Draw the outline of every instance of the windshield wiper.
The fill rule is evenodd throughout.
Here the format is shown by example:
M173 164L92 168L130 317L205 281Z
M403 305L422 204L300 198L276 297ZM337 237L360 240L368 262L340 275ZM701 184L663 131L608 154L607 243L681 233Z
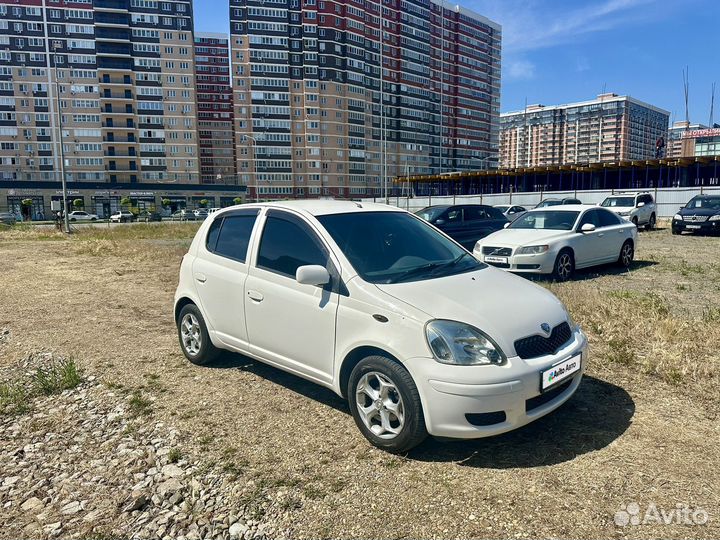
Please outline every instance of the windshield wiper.
M432 262L427 264L415 267L405 271L395 276L388 279L386 283L396 283L409 277L433 270L447 263Z
M454 266L467 256L471 256L469 252L464 252L454 259L443 263L435 262L430 263L406 270L398 275L393 277L388 280L388 283L397 283L397 282L413 276L427 272L434 274L437 270L446 269Z

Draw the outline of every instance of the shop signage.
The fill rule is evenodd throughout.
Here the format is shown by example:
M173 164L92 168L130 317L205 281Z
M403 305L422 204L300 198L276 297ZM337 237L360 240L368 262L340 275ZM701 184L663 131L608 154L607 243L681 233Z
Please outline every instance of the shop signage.
M720 128L710 128L708 129L702 129L686 131L683 133L682 138L686 139L695 138L720 136Z
M156 194L153 192L130 192L130 196L133 197L142 197L153 196Z

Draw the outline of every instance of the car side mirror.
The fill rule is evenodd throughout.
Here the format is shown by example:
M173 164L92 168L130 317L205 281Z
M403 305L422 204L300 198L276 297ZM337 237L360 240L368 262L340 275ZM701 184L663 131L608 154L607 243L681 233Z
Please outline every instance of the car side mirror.
M301 284L304 284L318 286L326 285L330 280L330 275L325 267L318 265L305 265L297 268L296 273L296 281Z
M437 219L432 223L436 225L441 225L445 224L445 220L443 219Z
M643 202L638 202L637 204L637 208L643 207L646 204Z
M508 228L510 226L510 222L508 222L503 225L504 228Z
M583 224L580 230L580 232L585 233L592 232L596 230L596 226L595 225L590 223L585 223L587 224Z

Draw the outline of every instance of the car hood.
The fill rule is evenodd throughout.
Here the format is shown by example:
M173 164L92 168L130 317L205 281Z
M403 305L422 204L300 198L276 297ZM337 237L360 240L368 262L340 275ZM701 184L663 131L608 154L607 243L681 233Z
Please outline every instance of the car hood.
M517 247L527 245L535 245L554 240L568 235L572 231L562 231L539 229L519 229L508 228L492 233L479 241L480 246L502 246Z
M678 213L683 216L692 216L696 215L701 216L712 216L718 214L720 214L720 210L717 210L709 208L694 208L690 209L686 208L682 208Z
M427 314L428 320L441 319L463 322L478 328L494 339L508 357L515 356L514 341L524 337L542 333L540 325L546 322L553 327L567 320L567 314L561 302L549 291L525 279L492 267L487 267L477 271L423 281L375 285L380 291Z
M602 207L607 209L616 213L626 212L630 212L634 210L635 208L634 206L622 207L617 206L613 207Z

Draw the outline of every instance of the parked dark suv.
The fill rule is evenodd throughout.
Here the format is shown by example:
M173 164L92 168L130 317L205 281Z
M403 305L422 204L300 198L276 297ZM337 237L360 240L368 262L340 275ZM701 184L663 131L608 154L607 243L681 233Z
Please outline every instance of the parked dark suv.
M672 234L676 235L680 234L684 231L688 232L703 233L720 233L720 195L698 195L690 200L685 206L680 208L679 212L673 217L672 224Z
M472 205L446 205L430 206L414 213L437 227L459 243L471 252L477 240L484 237L493 232L503 229L508 220L500 210L491 206L471 204Z

